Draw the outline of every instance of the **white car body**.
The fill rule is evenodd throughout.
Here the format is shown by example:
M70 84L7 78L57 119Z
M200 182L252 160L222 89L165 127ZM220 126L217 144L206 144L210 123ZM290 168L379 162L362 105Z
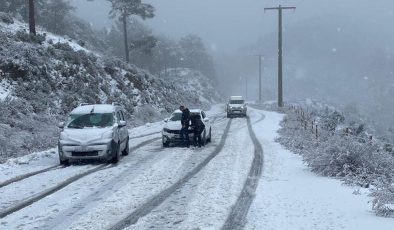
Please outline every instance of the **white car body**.
M116 163L120 157L120 154L127 155L129 151L128 147L129 135L122 107L115 105L93 104L95 105L82 105L76 108L71 112L67 121L58 125L63 129L60 134L58 145L60 164L68 164L69 160L92 159L99 159L109 161ZM84 117L85 121L91 121L93 116L102 119L97 121L100 122L105 118L108 125L98 126L76 126L73 122L80 118Z
M171 118L165 119L165 124L162 130L162 138L163 146L166 147L172 144L180 143L181 141L180 135L180 131L182 127L181 122L179 118L181 117L182 113L180 110L176 110L172 113ZM200 109L192 109L189 114L199 114L201 117L201 119L205 126L205 130L202 133L202 138L203 144L211 141L212 133L212 129L211 124L209 119L206 115L205 112ZM191 127L189 127L189 138L192 142L194 135Z
M246 117L247 115L247 108L244 100L242 96L231 96L229 101L227 105L227 117L239 116L243 116Z

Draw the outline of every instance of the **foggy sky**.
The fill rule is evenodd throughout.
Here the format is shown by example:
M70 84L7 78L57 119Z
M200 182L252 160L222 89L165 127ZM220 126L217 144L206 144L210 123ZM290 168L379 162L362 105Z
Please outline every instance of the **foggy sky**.
M394 6L394 1L388 0L373 1L367 0L286 0L279 1L271 0L147 0L144 2L151 3L156 9L156 18L146 20L146 23L153 28L156 33L163 34L170 37L177 38L191 33L200 35L212 50L222 52L233 51L247 44L254 42L267 33L272 33L276 31L277 27L277 13L273 12L264 12L264 7L276 6L281 3L286 6L297 6L296 12L286 12L284 19L284 26L290 26L295 23L299 22L306 18L313 20L314 17L321 15L332 16L341 15L350 19L355 18L363 18L367 20L371 23L376 22L377 25L383 21L389 19L394 20L393 12ZM78 7L77 14L81 17L92 23L94 27L99 28L111 26L111 20L107 19L109 8L108 2L103 0L97 0L93 2L87 2L84 0L70 0Z
M277 85L277 33L278 13L273 11L264 12L264 8L281 5L298 7L295 11L285 11L284 16L284 88L285 100L312 98L342 104L357 104L368 113L374 114L379 110L381 115L379 119L384 126L390 123L394 126L394 104L390 96L394 93L394 12L394 0L389 0L229 0L144 0L156 7L156 18L145 20L156 34L162 34L175 39L190 33L201 36L216 59L216 69L222 91L233 94L247 95L251 98L257 98L258 76L257 59L250 54L263 53L266 57L263 68L263 100L275 100ZM109 3L104 0L97 0L89 3L84 0L71 0L78 8L77 15L92 23L95 28L109 27L112 22L108 19Z

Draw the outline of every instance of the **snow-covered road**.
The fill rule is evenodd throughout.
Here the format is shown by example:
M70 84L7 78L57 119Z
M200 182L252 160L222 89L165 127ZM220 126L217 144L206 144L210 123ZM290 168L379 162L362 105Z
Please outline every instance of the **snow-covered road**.
M18 210L0 219L0 229L174 229L232 229L240 226L227 226L223 224L246 223L246 229L369 229L373 227L377 229L392 229L394 220L376 217L370 211L369 199L362 190L360 195L352 195L354 189L341 185L340 181L319 177L313 174L304 166L300 157L282 148L275 140L283 115L254 109L249 109L249 123L243 118L229 120L225 117L223 106L215 106L208 113L213 123L213 142L202 148L162 148L159 133L163 123L157 122L130 130L130 142L131 154L120 161L117 166L94 164L76 165L64 168L55 168L0 187L0 213L10 207L33 197L72 178L95 168L101 168L72 182ZM0 184L16 177L57 165L56 149L11 160L0 166ZM264 154L257 162L265 162L256 166L256 142L262 146ZM261 175L256 169L263 169L261 177L248 177L248 175ZM234 212L238 212L232 222Z

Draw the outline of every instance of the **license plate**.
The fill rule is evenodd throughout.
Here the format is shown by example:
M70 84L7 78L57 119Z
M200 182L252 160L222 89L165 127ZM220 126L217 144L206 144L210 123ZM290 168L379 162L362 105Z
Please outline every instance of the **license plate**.
M77 152L87 152L92 151L92 150L85 146L80 146L82 147L76 147L75 150Z

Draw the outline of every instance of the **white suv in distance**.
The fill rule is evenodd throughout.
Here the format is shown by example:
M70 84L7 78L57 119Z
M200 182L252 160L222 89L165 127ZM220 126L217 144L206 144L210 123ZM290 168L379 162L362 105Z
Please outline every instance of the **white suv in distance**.
M163 147L167 147L171 144L177 144L181 143L180 133L181 127L182 129L181 122L182 112L179 110L175 110L169 119L165 119L165 124L162 131L162 139ZM212 134L212 130L210 121L208 117L206 116L205 112L200 109L191 109L190 112L190 118L194 115L200 115L201 119L205 126L205 128L201 135L202 139L202 145L205 145L206 143L211 141ZM191 125L189 128L189 138L192 144L194 136L193 131Z
M242 96L231 96L229 101L227 105L227 117L241 116L246 117L247 115L247 109L246 105Z
M58 144L58 148L60 163L64 165L68 165L70 160L98 159L113 163L117 163L121 155L128 155L129 151L129 135L127 127L127 123L124 116L124 112L121 106L114 104L82 104L73 110L65 123L60 123L59 127L63 129L60 134Z

